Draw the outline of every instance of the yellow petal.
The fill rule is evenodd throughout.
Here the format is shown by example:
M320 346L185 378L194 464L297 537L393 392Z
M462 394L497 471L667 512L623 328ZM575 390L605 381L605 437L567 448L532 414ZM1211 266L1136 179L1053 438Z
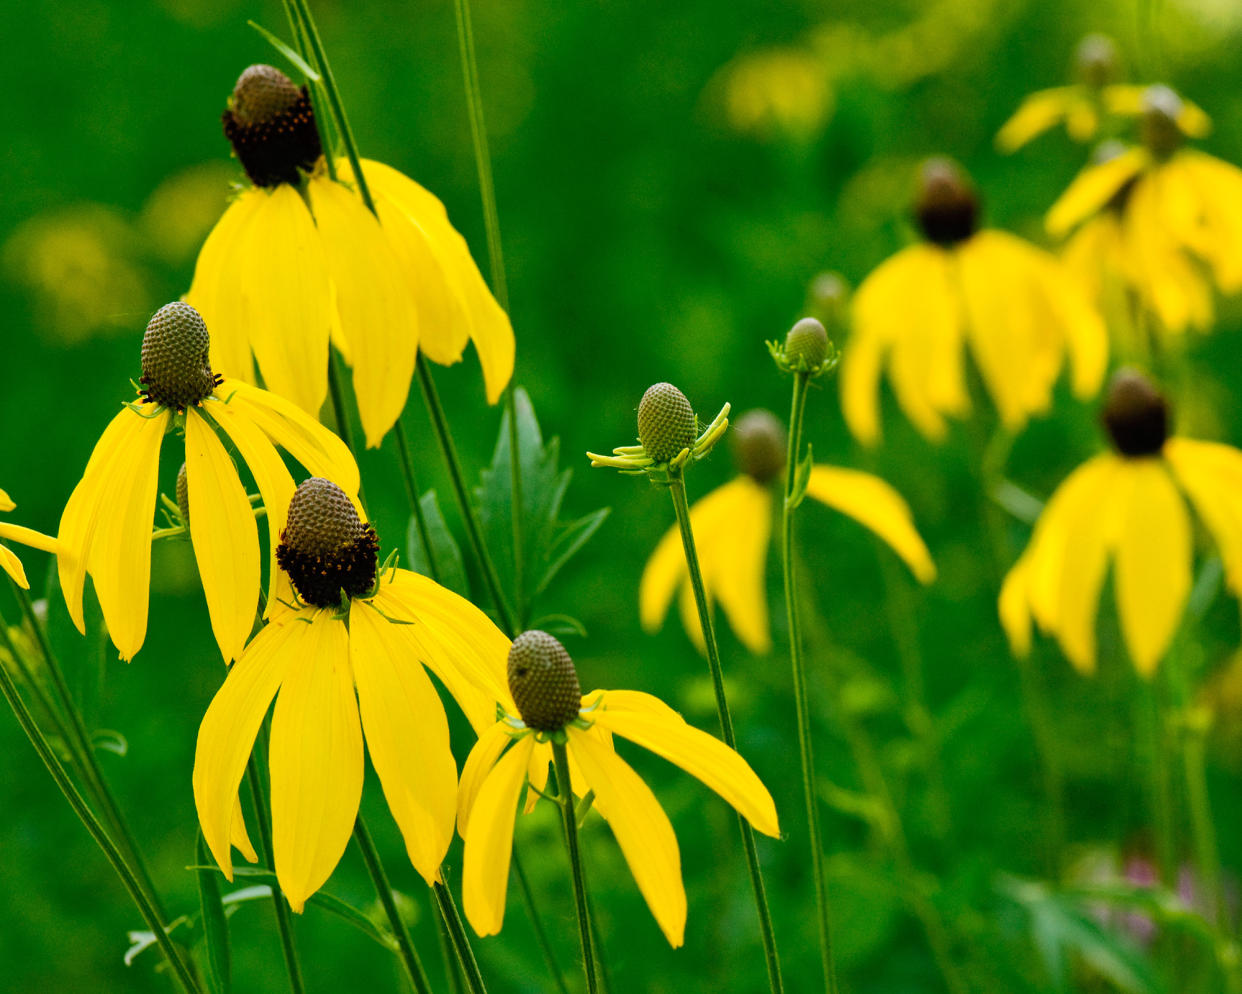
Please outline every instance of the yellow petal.
M1242 491L1242 452L1228 445L1172 437L1165 444L1164 455L1181 487L1217 543L1224 566L1227 586L1236 594L1242 594L1242 502L1238 498Z
M1133 488L1121 523L1116 562L1116 592L1122 630L1137 669L1144 676L1152 676L1178 627L1191 585L1191 533L1186 509L1162 459L1131 459L1126 472L1133 477Z
M327 178L313 179L309 185L312 208L327 254L328 265L336 292L336 303L342 330L349 344L349 360L353 369L353 385L368 447L378 446L405 406L418 348L419 332L413 298L386 232L357 196L343 185Z
M0 488L0 512L8 512L14 510L16 506L6 491Z
M196 409L186 411L185 459L190 513L190 533L208 606L213 632L225 660L231 662L241 653L253 627L259 600L260 578L259 549L254 512L229 455L206 420Z
M878 390L887 343L881 341L876 334L863 335L857 327L843 349L840 371L840 401L845 422L856 440L868 447L874 446L880 439L880 414Z
M645 631L653 633L659 630L678 587L688 575L678 527L674 526L666 531L645 566L639 585L639 609L641 624Z
M430 887L439 879L439 867L451 841L455 819L457 770L450 748L448 724L443 706L421 664L406 654L404 641L391 636L397 627L364 601L354 601L350 611L350 654L368 752L382 786L387 803L402 832L411 862Z
M0 539L17 542L28 547L54 554L58 551L58 544L55 538L27 527L0 521Z
M258 856L250 840L245 823L239 798L235 805L231 836L231 845L239 850L247 861L251 863L257 863Z
M233 838L239 786L258 731L269 706L290 668L305 665L311 627L291 617L281 624L267 625L255 638L232 668L207 710L198 733L193 772L193 793L203 836L216 861L229 880L233 880L230 843Z
M672 827L659 803L641 778L619 757L597 738L573 726L568 729L568 748L576 760L588 784L607 812L607 820L643 896L670 945L676 948L683 944L686 913L686 898L681 876L679 848ZM632 717L639 713L627 712Z
M458 832L464 839L467 833L469 817L479 790L503 751L512 740L511 730L503 723L496 722L480 734L477 742L470 752L462 769L457 797L457 822Z
M349 635L344 623L330 618L326 612L316 612L312 623L289 622L308 631L302 637L303 656L286 674L273 712L270 757L273 846L276 876L294 911L301 912L305 902L328 879L349 842L359 807L363 780L363 743L349 655Z
M807 495L850 516L880 537L903 559L921 583L930 583L935 579L936 570L926 546L917 531L909 507L897 491L880 478L861 471L818 465L812 468L807 485Z
M527 735L501 758L479 788L471 813L464 845L462 891L465 915L478 935L483 936L498 934L503 924L517 802L525 780L528 762L535 743L533 735Z
M1205 229L1199 251L1208 261L1222 290L1231 294L1242 288L1242 202L1242 171L1231 164L1197 151L1187 149L1175 156L1171 164L1180 168L1186 190L1196 193L1197 221Z
M29 589L29 583L22 564L16 555L6 547L0 545L0 566L22 589Z
M1063 237L1073 228L1102 209L1122 188L1151 162L1149 153L1141 148L1133 148L1105 162L1088 166L1080 172L1050 209L1045 220L1046 231L1054 237Z
M1067 116L1081 90L1076 86L1050 89L1036 92L1027 96L1014 114L1003 126L996 136L996 145L1001 152L1012 153L1052 127Z
M1013 655L1020 658L1029 655L1031 644L1031 618L1026 587L1026 559L1020 559L1009 572L1004 579L998 601L998 612Z
M1083 291L1081 281L1053 256L1022 242L1030 268L1034 294L1051 323L1059 329L1070 364L1072 391L1081 399L1092 397L1098 392L1107 370L1109 349L1107 329L1099 313ZM1060 367L1059 346L1049 345L1059 353L1054 360L1056 367Z

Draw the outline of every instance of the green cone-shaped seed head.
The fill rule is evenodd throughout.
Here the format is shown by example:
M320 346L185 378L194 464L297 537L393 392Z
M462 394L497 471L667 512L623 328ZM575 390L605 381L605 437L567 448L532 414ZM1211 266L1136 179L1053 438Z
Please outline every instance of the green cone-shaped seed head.
M544 631L530 630L521 634L513 641L508 658L508 681L510 690L522 719L528 727L540 731L555 731L565 727L578 716L582 696L576 670L569 654L557 639Z
M301 99L301 89L286 75L271 65L257 64L246 68L237 80L229 104L233 115L239 123L247 126L271 121L295 107Z
M762 409L756 409L745 413L733 423L730 438L733 453L739 469L762 485L780 477L785 467L787 454L787 435L783 424L772 412Z
M649 386L638 406L638 437L647 454L658 463L668 462L686 448L692 447L696 439L696 421L694 411L685 395L671 383L662 382Z
M142 382L147 400L178 410L198 404L212 393L217 383L209 362L210 339L203 319L193 307L183 302L174 302L161 307L150 320L144 334L141 352Z
M1171 417L1168 403L1162 394L1146 376L1132 368L1123 368L1115 374L1110 382L1101 418L1118 452L1130 458L1159 455L1169 434Z
M175 487L176 500L183 522L189 523L188 477L186 464L183 462L178 472Z
M1185 137L1179 122L1186 106L1180 96L1168 86L1157 84L1147 88L1143 95L1143 112L1141 132L1143 142L1156 158L1165 159L1182 146Z
M308 603L321 607L334 607L341 603L342 593L351 597L367 594L374 588L378 561L378 541L373 528L362 522L353 503L340 487L326 479L313 477L300 484L290 501L286 525L277 549L277 562L289 576L300 597Z
M827 358L829 347L829 339L823 324L815 318L807 317L798 321L787 334L784 347L785 358L793 366L797 367L800 359L807 370L817 369Z
M1119 61L1117 47L1113 39L1107 35L1095 33L1083 37L1075 50L1075 66L1078 77L1083 83L1095 89L1100 89L1116 80L1119 72Z

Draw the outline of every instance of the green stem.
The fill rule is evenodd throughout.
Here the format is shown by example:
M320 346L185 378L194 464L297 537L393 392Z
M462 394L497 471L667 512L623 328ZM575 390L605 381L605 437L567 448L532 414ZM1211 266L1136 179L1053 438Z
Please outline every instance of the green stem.
M1139 761L1147 772L1147 794L1161 885L1170 890L1176 888L1177 868L1171 777L1169 768L1167 731L1155 679L1148 680L1138 676L1138 715L1140 752Z
M822 840L819 822L819 801L815 783L815 769L796 577L793 560L794 490L801 457L801 437L809 376L805 373L794 373L782 517L782 562L802 776L816 901L821 963L826 992L834 994L838 989L832 952L828 891L824 866Z
M266 866L274 868L273 844L267 802L260 772L261 762L256 756L262 748L267 735L267 728L265 724L256 742L255 750L248 761L248 777L260 836L260 852ZM301 994L305 989L301 968L294 940L290 910L279 887L272 887L272 900L283 956L289 978L291 994Z
M427 976L413 944L408 930L399 912L394 894L376 848L360 812L356 820L353 834L363 858L367 870L389 923L390 928L397 941L399 954L406 973L417 994L430 994L431 990Z
M452 994L463 994L463 983L458 962L453 950L448 925L443 915L436 912L438 942L447 980ZM434 892L431 897L434 903Z
M560 806L571 871L586 983L588 994L597 994L598 990L596 973L594 944L578 839L576 819L566 746L563 742L552 739L559 808Z
M64 796L118 875L166 958L182 988L189 994L201 994L201 989L181 951L172 941L162 923L162 916L147 894L137 876L75 786L28 710L7 670L0 665L0 689L26 735Z
M723 675L710 607L708 601L695 545L682 471L670 472L669 489L677 518L685 556L705 641L720 725L725 743L736 751L734 730L725 692ZM781 994L783 987L779 959L767 899L752 828L739 814L738 821L759 921L770 987L773 994Z
M356 452L352 431L348 418L341 375L337 363L337 357L335 351L329 349L328 375L329 393L338 435L352 454Z
M537 908L532 890L515 846L512 856L512 865L517 877L522 897L529 920L535 932L537 940L549 971L552 976L560 994L569 994L568 986L556 958Z
M431 579L439 582L439 569L426 518L421 503L418 486L410 456L409 443L400 416L394 426L398 451L408 498L422 545L426 555Z
M449 933L453 949L471 994L486 994L486 987L455 901L449 888L445 882L437 881L433 888L441 918Z

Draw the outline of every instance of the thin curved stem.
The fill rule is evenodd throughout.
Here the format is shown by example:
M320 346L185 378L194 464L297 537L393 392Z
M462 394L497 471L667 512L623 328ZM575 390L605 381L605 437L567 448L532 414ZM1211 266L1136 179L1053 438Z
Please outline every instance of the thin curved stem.
M486 987L455 901L449 888L445 882L437 881L433 888L441 918L448 931L453 949L471 994L486 994Z
M541 917L538 912L533 893L515 845L511 863L518 880L519 886L524 904L546 964L560 994L569 994L568 986L556 958Z
M695 545L682 472L670 472L669 488L674 506L706 648L723 738L730 748L736 750L734 730L725 692L723 675L713 622ZM779 961L767 898L752 828L739 814L738 821L759 921L770 987L773 994L781 994L783 987Z
M565 743L553 739L552 744L557 787L557 801L561 811L571 871L586 983L588 994L597 994L596 956L578 839L576 817L567 753Z
M343 387L337 361L336 353L330 348L329 352L328 373L329 395L336 424L337 433L351 453L356 453L355 445L348 419Z
M815 769L796 577L793 558L794 491L801 457L801 434L807 394L808 373L794 373L782 517L782 562L801 765L816 902L821 961L826 992L834 994L838 989L833 959L827 885L819 820L819 799L815 784Z
M408 439L399 416L394 426L399 457L408 498L422 545L426 556L431 579L439 582L439 568L426 517L422 507L419 490L412 463Z
M75 786L28 710L6 668L0 665L0 688L23 730L66 799L116 872L161 949L181 986L189 994L202 994L201 989L181 951L169 936L164 927L161 914L149 898L137 876Z

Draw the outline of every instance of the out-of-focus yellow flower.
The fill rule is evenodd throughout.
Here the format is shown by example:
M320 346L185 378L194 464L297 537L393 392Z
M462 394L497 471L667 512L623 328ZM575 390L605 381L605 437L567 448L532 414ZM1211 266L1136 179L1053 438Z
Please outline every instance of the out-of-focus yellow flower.
M336 180L329 175L308 95L271 66L252 66L241 75L225 115L225 131L254 186L238 194L202 247L187 300L201 311L213 330L213 362L249 383L254 380L251 353L267 387L316 415L326 397L330 341L352 366L355 392L368 447L378 445L404 407L419 348L431 360L445 365L460 360L467 342L473 341L481 363L489 402L495 403L512 375L515 345L510 320L494 299L438 198L392 167L365 159L361 164L379 216L376 220L355 190L348 161L335 162Z
M350 496L330 481L313 478L302 483L291 500L277 555L286 589L291 582L293 603L281 599L269 622L239 657L205 714L198 736L193 777L194 796L204 839L226 878L233 879L231 844L248 851L236 797L253 743L273 699L270 762L274 867L280 886L295 911L327 880L346 847L357 817L363 782L363 739L413 865L430 886L440 878L440 865L454 833L457 780L446 715L424 665L438 677L481 730L495 717L493 701L503 684L508 640L478 608L423 576L398 568L379 568L375 530L363 523Z
M152 531L158 485L159 453L165 434L174 426L183 431L190 520L188 525L215 636L226 661L238 657L252 628L260 594L260 552L254 510L220 433L231 442L253 475L266 509L273 557L281 523L295 485L275 446L279 445L311 472L331 476L356 495L359 485L358 469L350 452L338 438L287 400L245 383L215 375L209 361L209 335L200 315L188 304L172 302L152 316L142 342L142 399L125 404L102 434L61 516L58 538L58 575L69 613L79 631L85 632L82 602L85 576L89 571L110 635L122 658L128 660L142 647L147 629Z
M886 363L897 401L914 426L929 440L941 441L947 432L945 417L964 417L970 409L964 352L967 347L1006 429L1020 431L1029 417L1047 411L1060 370L1068 356L1072 389L1081 398L1095 394L1106 371L1108 348L1106 329L1077 282L1053 256L1017 237L1001 231L978 228L978 198L956 164L938 158L925 164L915 215L926 241L903 249L872 272L859 287L853 301L853 334L844 351L841 374L842 407L846 422L859 442L873 446L880 437L878 385Z
M744 759L713 736L689 726L678 713L653 696L635 691L597 690L582 696L573 663L561 644L544 632L530 631L515 640L509 658L509 682L515 706L505 706L505 715L480 736L462 771L458 802L458 829L464 839L463 900L467 918L480 935L497 934L503 922L516 810L523 787L529 782L535 800L546 784L553 736L567 746L573 794L593 796L593 806L611 828L644 899L671 946L682 946L688 905L681 876L679 848L670 821L649 787L613 750L612 735L621 736L671 761L715 791L759 832L779 837L779 826L773 798Z
M0 522L0 540L15 542L53 554L57 553L57 543L55 538L26 527L6 522ZM0 566L21 588L28 589L29 585L22 563L8 547L0 543ZM16 505L4 490L0 490L0 512L8 512L14 510Z
M1029 545L1006 578L999 599L999 614L1015 654L1029 653L1032 617L1043 632L1054 636L1072 665L1087 675L1096 667L1096 614L1101 591L1111 558L1121 631L1136 669L1145 676L1153 675L1180 622L1192 582L1193 536L1187 498L1217 545L1225 568L1227 586L1242 596L1242 451L1222 444L1169 436L1168 404L1144 376L1126 368L1115 375L1102 416L1117 452L1095 456L1072 473L1052 496L1039 519Z
M819 131L831 117L835 106L835 93L822 60L811 52L794 48L781 48L739 56L723 69L723 91L725 114L731 126L737 131L752 133L764 138L776 135L809 136Z
M771 646L764 566L770 541L773 501L772 483L785 471L785 427L768 411L751 411L738 420L732 438L741 474L692 505L690 513L704 584L709 597L718 603L740 641L755 654L766 653ZM806 495L855 519L885 541L906 563L921 583L930 583L936 576L935 566L914 525L908 505L894 489L878 477L857 470L819 465L811 469ZM654 632L660 627L676 594L680 592L679 605L684 627L702 652L705 645L677 527L664 534L644 569L639 590L640 616L644 629Z

